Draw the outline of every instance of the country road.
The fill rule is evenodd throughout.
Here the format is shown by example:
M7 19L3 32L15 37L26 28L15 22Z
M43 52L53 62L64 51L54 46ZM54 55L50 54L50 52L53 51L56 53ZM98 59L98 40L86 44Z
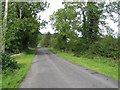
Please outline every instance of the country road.
M33 59L31 68L30 69L25 78L20 85L19 88L118 88L118 82L113 80L110 78L93 71L88 69L81 66L76 65L63 59L48 51L47 49L43 48L38 48L37 53L35 58Z

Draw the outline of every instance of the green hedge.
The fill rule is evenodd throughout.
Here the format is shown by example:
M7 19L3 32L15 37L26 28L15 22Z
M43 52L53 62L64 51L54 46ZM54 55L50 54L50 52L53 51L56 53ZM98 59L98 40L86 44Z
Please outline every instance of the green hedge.
M1 68L2 68L3 71L9 70L12 71L18 68L17 61L14 61L16 60L12 57L10 57L10 55L4 53L0 53L0 61L2 64Z

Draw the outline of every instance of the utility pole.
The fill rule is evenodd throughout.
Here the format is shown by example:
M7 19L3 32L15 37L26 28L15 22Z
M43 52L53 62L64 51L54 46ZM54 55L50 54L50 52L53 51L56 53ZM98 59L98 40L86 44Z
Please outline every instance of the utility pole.
M8 8L8 0L6 0L5 5L5 10L4 15L5 13L4 17L3 22L2 34L1 32L2 36L2 43L1 52L3 52L4 54L5 50L5 38L4 37L7 24L7 20Z

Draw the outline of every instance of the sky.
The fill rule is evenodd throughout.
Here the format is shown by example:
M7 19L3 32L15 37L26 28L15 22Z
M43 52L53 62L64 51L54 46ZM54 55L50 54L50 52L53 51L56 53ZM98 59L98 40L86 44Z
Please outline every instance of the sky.
M58 10L59 9L63 7L62 2L62 0L47 0L48 3L50 3L50 7L43 12L40 13L41 17L41 19L43 19L47 21L49 21L49 16L53 14L53 12ZM47 33L48 31L53 34L54 33L54 29L53 31L52 28L49 22L47 26L46 27L46 28L40 30L41 33Z
M65 7L62 5L62 1L64 0L47 0L48 3L50 3L50 7L44 11L39 13L38 15L41 15L41 19L43 19L47 21L49 21L50 16L49 18L49 16L53 14L53 12L58 10L59 9ZM54 31L51 26L50 23L48 23L45 28L41 29L40 31L43 35L43 33L47 33L49 31L52 35L54 32ZM118 33L118 30L117 23L115 23L109 19L105 20L107 21L109 26L116 32L113 33Z

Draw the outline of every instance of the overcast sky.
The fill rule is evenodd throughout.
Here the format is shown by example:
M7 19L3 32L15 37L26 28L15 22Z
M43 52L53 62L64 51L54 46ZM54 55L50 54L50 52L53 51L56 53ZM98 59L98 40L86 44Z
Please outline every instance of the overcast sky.
M58 10L59 9L63 7L62 2L62 0L47 0L48 3L50 3L50 7L43 12L40 13L41 17L41 19L43 19L47 21L49 21L50 16L49 18L49 16L53 14L53 12ZM47 33L49 30L50 33L54 33L54 29L53 31L52 28L50 24L50 22L46 27L46 28L40 30L41 33Z
M48 0L46 1L50 3L50 7L46 10L45 11L40 13L41 17L41 19L45 19L43 20L49 21L49 16L53 14L53 12L59 10L57 9L63 8L62 1L64 0ZM117 23L115 23L112 21L108 19L107 18L107 22L108 22L110 27L116 32L118 32L118 30ZM46 28L40 30L41 33L47 33L49 30L50 33L54 33L54 29L53 31L52 28L50 24L50 22L46 27Z

